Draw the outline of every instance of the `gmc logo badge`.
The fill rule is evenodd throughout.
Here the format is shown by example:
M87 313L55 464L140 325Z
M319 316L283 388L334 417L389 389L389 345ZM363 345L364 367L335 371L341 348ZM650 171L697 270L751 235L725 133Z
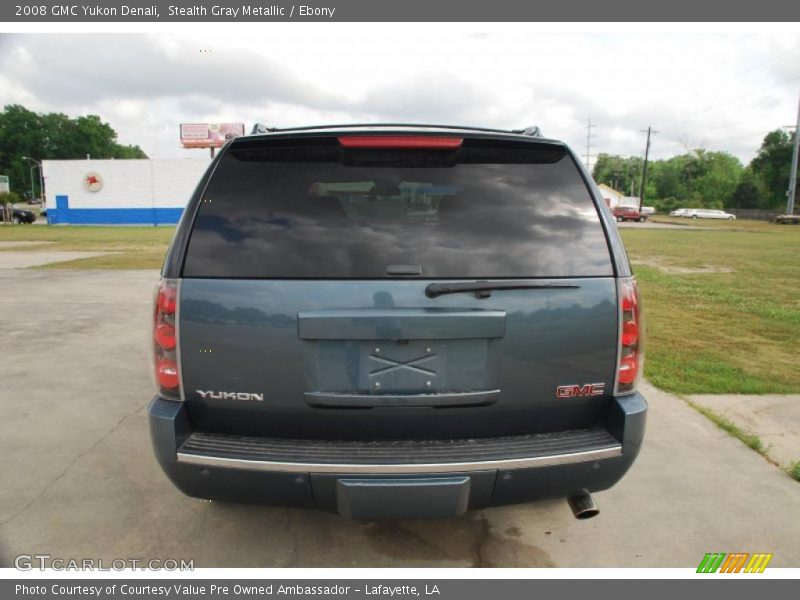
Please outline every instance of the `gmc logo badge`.
M556 394L557 398L565 398L591 396L599 396L604 394L604 383L593 383L595 384L575 385L566 385L557 387Z

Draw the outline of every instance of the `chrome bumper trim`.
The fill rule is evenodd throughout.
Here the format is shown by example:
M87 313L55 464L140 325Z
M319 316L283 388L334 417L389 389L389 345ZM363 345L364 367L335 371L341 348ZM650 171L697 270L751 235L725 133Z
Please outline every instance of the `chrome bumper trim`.
M215 467L259 471L302 473L377 474L408 474L464 472L495 469L506 470L562 465L617 457L622 455L622 445L616 445L610 447L579 452L500 460L461 462L407 464L342 464L277 462L212 456L177 452L177 462L206 467Z

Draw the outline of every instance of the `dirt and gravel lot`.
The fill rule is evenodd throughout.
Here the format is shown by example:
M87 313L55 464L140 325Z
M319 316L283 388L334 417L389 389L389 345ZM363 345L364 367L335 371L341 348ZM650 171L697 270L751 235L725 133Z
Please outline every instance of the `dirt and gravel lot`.
M800 537L795 526L800 509L800 485L677 398L648 386L644 389L651 406L645 447L635 466L616 488L594 496L602 513L591 521L575 521L564 501L490 509L452 520L356 522L312 511L206 502L182 496L163 476L151 453L145 408L152 395L148 349L151 292L158 275L155 271L117 271L37 270L0 268L0 314L4 315L0 338L0 407L0 449L5 467L0 471L0 565L9 566L17 554L45 553L64 558L193 558L196 566L639 566L695 567L707 551L773 552L772 566L800 566Z

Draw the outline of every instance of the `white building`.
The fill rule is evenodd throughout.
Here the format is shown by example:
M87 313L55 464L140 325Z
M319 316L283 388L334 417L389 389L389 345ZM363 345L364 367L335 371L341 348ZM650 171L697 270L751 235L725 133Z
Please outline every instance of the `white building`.
M619 206L639 208L639 197L626 196L621 192L614 189L604 184L599 184L598 186L608 206L612 209Z
M624 197L622 193L610 187L605 184L598 184L598 188L599 188L607 205L611 208L613 208L619 205L622 198Z
M209 163L209 158L185 158L179 159L83 160L43 160L43 171L47 201L47 217L50 224L139 224L156 225L176 223Z

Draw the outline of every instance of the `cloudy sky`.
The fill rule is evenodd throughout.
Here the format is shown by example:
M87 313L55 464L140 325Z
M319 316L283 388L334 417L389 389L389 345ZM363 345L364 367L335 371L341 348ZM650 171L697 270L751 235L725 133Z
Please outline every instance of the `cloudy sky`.
M202 151L179 148L178 123L227 121L288 126L324 123L394 121L448 123L515 128L537 123L548 136L566 140L582 155L586 151L586 120L595 124L592 152L642 154L646 126L657 130L651 153L660 159L698 147L729 151L745 161L753 157L766 131L794 123L800 91L800 32L783 29L770 33L604 33L600 24L596 33L529 33L520 28L482 31L398 24L392 27L277 27L211 35L205 29L196 36L172 33L81 35L39 34L0 34L0 104L19 103L37 111L57 111L73 115L95 113L114 126L122 142L138 144L152 157L198 156Z

